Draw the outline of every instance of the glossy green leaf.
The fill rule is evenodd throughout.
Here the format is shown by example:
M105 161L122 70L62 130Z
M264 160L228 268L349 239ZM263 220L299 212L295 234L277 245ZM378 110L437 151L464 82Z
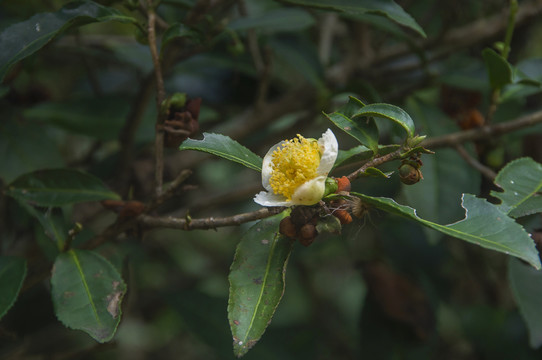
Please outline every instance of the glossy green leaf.
M13 306L18 296L27 272L26 260L21 258L4 256L0 256L0 319L4 316L9 309Z
M204 133L204 139L200 140L186 139L181 145L179 149L182 150L193 150L205 152L239 163L254 170L261 171L263 159L251 151L234 140L226 136L220 134Z
M300 9L292 8L281 8L267 11L259 15L239 18L228 24L228 28L237 31L242 30L253 29L262 30L268 32L291 31L298 31L306 28L312 26L315 22L314 18L305 11Z
M513 79L513 73L512 66L508 62L508 61L491 49L487 48L482 51L482 55L488 72L490 84L493 89L499 89L508 84L512 83Z
M339 112L335 112L330 114L323 114L339 128L357 140L363 145L370 149L375 153L378 151L378 129L373 119L359 120L354 120Z
M281 2L308 7L337 11L349 14L372 14L384 16L404 26L409 27L425 37L425 33L416 21L397 4L391 0L342 0L338 1L334 0L281 0Z
M137 23L136 19L124 15L119 11L115 9L103 6L94 2L81 0L68 3L62 8L56 12L36 14L29 19L12 25L5 29L0 35L0 81L2 81L9 70L14 64L39 50L57 36L61 34L71 27L84 25L92 22L117 21L131 23Z
M92 251L80 250L71 250L59 255L54 264L51 281L52 289L52 298L57 318L67 327L85 331L96 340L101 343L111 340L115 333L121 317L121 302L126 290L126 285L118 272L111 263L101 256Z
M409 138L413 137L415 133L415 128L414 123L410 116L407 112L400 108L394 105L381 103L377 103L373 104L370 104L363 107L359 111L352 115L353 120L358 117L378 117L387 119L391 120L395 122L404 128Z
M542 272L531 267L511 257L508 268L508 275L511 289L522 316L527 326L529 333L529 342L532 347L537 348L542 345L542 311L540 311L540 299L542 299Z
M285 274L287 262L292 249L293 241L279 234L278 230L279 222L284 218L284 214L280 214L260 221L249 229L238 244L234 259L229 273L230 289L228 307L228 317L234 341L233 345L235 355L242 356L260 339L272 318L284 292L285 284Z
M539 270L541 266L540 261L534 242L521 225L517 224L514 220L501 211L498 206L491 204L484 199L478 198L470 194L463 194L462 205L467 214L463 220L447 225L441 225L418 217L415 209L396 203L393 199L373 197L357 193L350 193L355 196L359 196L363 201L370 205L388 212L408 218L428 227L453 237L490 249L494 250L523 259Z
M503 192L492 191L491 195L501 200L500 209L504 212L515 218L540 212L542 212L542 165L529 158L521 158L510 162L499 172L495 180L495 184L502 188Z
M33 205L42 206L59 206L81 202L96 201L107 199L119 199L118 195L107 188L101 180L90 174L74 169L53 169L38 171L20 176L8 186L7 194L21 201L27 202Z

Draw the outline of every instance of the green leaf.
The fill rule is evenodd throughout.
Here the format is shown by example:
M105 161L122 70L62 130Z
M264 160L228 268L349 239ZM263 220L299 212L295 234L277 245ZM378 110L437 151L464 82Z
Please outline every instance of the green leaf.
M495 179L495 184L504 190L503 192L492 191L491 195L498 198L502 201L499 206L502 211L510 216L515 218L540 212L542 212L542 165L529 158L521 158L510 162L500 171Z
M60 208L49 208L44 212L37 209L28 203L17 198L18 203L30 214L38 220L43 228L43 231L50 241L54 243L57 251L63 248L67 238L69 229L64 217Z
M73 169L52 169L38 171L20 176L8 186L7 194L21 201L24 201L37 206L59 206L81 202L96 201L107 199L119 199L118 195L107 188L101 180L87 173Z
M491 87L494 89L501 89L505 85L512 83L513 79L513 72L512 67L507 60L490 48L487 48L482 51L482 54L488 73Z
M73 98L60 102L44 102L23 111L23 116L36 122L43 122L55 125L70 132L89 136L103 141L116 140L122 130L129 111L130 104L126 97L109 95L102 97Z
M302 30L311 26L315 23L315 19L305 11L300 9L292 8L280 8L278 9L270 10L256 16L243 17L235 20L228 24L229 29L238 31L241 30L256 29L268 32L291 31L289 32Z
M397 4L391 0L304 0L281 0L281 2L308 7L337 11L349 14L372 14L384 16L400 24L410 28L426 38L426 35L423 30L416 21Z
M238 244L234 259L229 274L230 287L228 307L228 316L234 342L234 353L238 356L244 355L260 338L270 322L283 295L285 286L285 274L287 262L292 249L293 241L277 233L279 223L286 215L280 214L258 222L249 229Z
M360 176L369 177L375 177L386 178L390 178L394 171L385 173L380 170L380 169L374 167L370 167L365 170L365 172Z
M49 129L43 126L31 125L27 122L21 123L4 116L0 122L0 176L5 183L9 183L19 176L26 173L41 169L47 168L62 167L64 163L57 144L50 135Z
M367 105L360 100L352 96L348 96L348 102L337 111L337 112L341 113L347 117L349 118L351 117L361 109Z
M261 172L263 159L251 151L234 140L226 136L220 134L204 133L204 139L200 140L186 139L181 145L179 149L182 150L193 150L205 152L239 163L247 167Z
M137 23L136 19L124 15L116 9L103 6L91 1L72 1L56 12L48 13L40 13L33 16L29 19L12 25L5 29L0 35L0 83L7 73L14 64L36 52L56 37L64 32L71 27L84 25L92 22L115 21L130 23Z
M13 306L18 296L27 272L26 260L16 257L0 256L0 319L4 316L9 309Z
M534 348L539 348L542 344L542 313L540 310L540 299L542 299L542 272L532 268L515 259L511 258L508 267L508 275L511 289L522 316L527 326L529 333L529 339L530 345Z
M415 128L414 123L410 116L407 112L400 108L396 106L390 104L378 103L370 104L363 107L359 111L352 115L352 119L359 117L378 117L385 118L391 120L395 122L404 128L409 138L413 137L415 132Z
M467 211L463 220L447 225L441 225L418 217L415 209L396 203L393 199L373 197L357 193L350 193L359 197L368 204L391 213L405 217L450 236L497 251L523 259L539 270L541 266L540 261L534 242L521 225L518 224L504 213L496 206L471 194L464 194L462 200L462 207Z
M373 119L367 119L367 121L354 120L349 118L340 112L333 112L335 113L327 114L323 114L339 128L357 140L363 145L372 150L373 154L378 151L378 129Z
M161 53L166 48L169 43L175 39L180 38L186 38L191 40L195 43L199 44L203 43L203 38L200 32L185 25L180 23L175 23L168 27L168 28L164 33L162 38Z
M96 340L101 343L111 340L115 333L121 317L121 302L126 290L126 285L118 272L111 263L101 256L91 251L81 250L71 250L59 255L54 264L51 281L52 289L52 298L57 318L67 327L85 331Z

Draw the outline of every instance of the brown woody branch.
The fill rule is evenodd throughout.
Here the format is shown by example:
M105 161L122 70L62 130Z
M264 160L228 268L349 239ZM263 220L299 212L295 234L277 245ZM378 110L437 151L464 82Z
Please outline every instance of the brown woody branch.
M238 214L228 217L215 218L213 217L196 219L169 217L155 217L147 215L139 215L138 222L146 228L170 228L186 230L203 229L212 229L220 227L232 226L239 225L244 223L269 217L277 214L284 210L284 208L276 207L278 208L264 208L251 212Z
M161 195L163 182L164 156L164 131L160 128L164 121L164 119L160 109L166 95L162 73L160 60L157 48L156 31L156 24L157 18L151 0L148 0L148 7L147 11L148 19L148 39L154 68L156 84L156 89L157 93L156 98L156 104L158 112L156 124L155 145L155 191L157 196Z
M524 128L529 127L542 122L542 111L538 111L533 113L508 122L494 124L482 127L431 138L424 140L421 145L427 148L432 149L444 147L450 147L454 148L457 144L461 144L465 142L487 139L509 133Z
M384 164L384 163L398 159L405 150L402 148L399 149L385 155L375 158L366 162L358 169L347 176L347 177L351 182L366 171L369 167L375 167Z
M456 144L455 149L464 160L472 167L478 171L487 178L492 181L494 180L497 175L492 169L479 162L479 161L469 154L465 148L460 144Z

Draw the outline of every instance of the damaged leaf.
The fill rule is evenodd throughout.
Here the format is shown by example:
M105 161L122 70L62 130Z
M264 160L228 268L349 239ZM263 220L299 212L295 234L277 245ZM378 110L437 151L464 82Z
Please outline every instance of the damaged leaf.
M70 328L82 330L86 332L97 341L101 343L111 340L115 333L121 317L121 303L126 290L126 285L118 272L110 262L95 252L83 250L71 250L59 255L54 264L51 281L52 287L52 297L57 318L66 326Z

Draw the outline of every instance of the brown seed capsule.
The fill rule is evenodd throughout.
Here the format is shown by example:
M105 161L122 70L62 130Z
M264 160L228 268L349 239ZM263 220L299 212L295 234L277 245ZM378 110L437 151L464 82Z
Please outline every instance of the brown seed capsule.
M314 240L317 235L316 227L312 224L306 224L301 227L301 228L299 232L299 242L305 246L309 246Z
M279 225L279 232L283 235L288 237L289 238L295 239L297 234L295 226L290 216L288 216L281 221Z
M353 221L352 217L348 212L348 211L342 209L338 209L333 212L333 215L338 218L342 226L343 225L348 224L352 222Z
M418 182L422 179L423 179L423 176L419 168L409 163L403 163L399 168L399 175L401 182L407 185L412 185Z

